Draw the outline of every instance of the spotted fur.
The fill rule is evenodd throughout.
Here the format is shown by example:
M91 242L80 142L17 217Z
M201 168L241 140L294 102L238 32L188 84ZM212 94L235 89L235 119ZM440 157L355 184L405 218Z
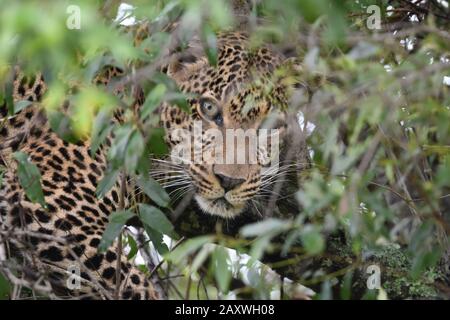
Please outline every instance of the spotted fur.
M71 265L81 271L82 278L94 286L82 285L81 289L64 293L71 295L85 295L91 298L113 298L115 293L117 257L115 244L104 253L99 253L97 249L111 213L119 208L119 189L117 185L101 199L96 198L95 191L99 181L103 178L106 167L106 153L101 150L94 156L90 156L89 141L73 144L69 144L52 131L44 113L40 108L39 102L47 87L40 74L30 79L26 78L18 69L15 73L13 98L15 102L26 100L35 103L13 116L8 117L6 104L0 107L2 118L0 153L3 164L7 167L0 192L0 207L1 227L2 231L26 230L26 235L17 237L14 245L16 251L31 251L33 263L38 272L49 275L55 282L55 290L61 290L61 283L56 280L67 279L66 271ZM41 183L45 197L46 209L28 200L16 174L16 166L11 155L16 151L22 151L29 155L29 160L38 166L42 176ZM126 257L122 256L120 264L120 273L121 280L120 297L124 299L154 299L158 297L149 279L134 265L127 261ZM103 82L116 75L119 71L113 68L103 76L101 81L97 77L96 82Z

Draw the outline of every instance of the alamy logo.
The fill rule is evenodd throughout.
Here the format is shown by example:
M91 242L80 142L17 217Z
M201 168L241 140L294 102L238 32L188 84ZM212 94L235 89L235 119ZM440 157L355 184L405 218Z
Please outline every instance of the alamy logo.
M367 18L366 23L367 28L371 30L377 30L381 29L381 10L379 6L377 5L370 5L369 7L368 5L366 12L371 15Z
M68 280L67 278L66 284L67 288L71 290L79 290L81 287L81 283L80 270L79 266L74 264L75 265L69 265L68 269L67 267L67 272L69 275Z
M367 288L370 289L380 289L381 287L381 271L379 266L377 265L369 265L366 270L366 273L370 274L370 275L367 280Z
M81 10L79 6L75 5L69 5L66 10L66 13L69 15L66 21L66 25L69 30L74 30L74 29L78 30L81 29Z
M202 125L202 121L195 121L193 127L192 131L184 129L174 129L171 133L170 137L176 144L172 149L171 154L173 162L177 163L214 164L256 164L276 166L279 160L279 146L280 134L279 129L228 129L222 130L211 128L203 131Z

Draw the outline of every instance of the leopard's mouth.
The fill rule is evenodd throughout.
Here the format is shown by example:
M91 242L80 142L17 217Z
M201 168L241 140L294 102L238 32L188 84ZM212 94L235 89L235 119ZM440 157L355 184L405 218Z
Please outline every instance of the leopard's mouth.
M220 206L222 206L226 208L227 209L228 209L233 205L224 197L220 197L222 198L215 199L211 201L213 205Z
M205 198L200 195L196 195L195 199L200 208L205 212L209 214L219 216L223 218L228 219L233 218L240 214L245 208L245 203L233 203L228 200L224 197L213 199L209 199Z

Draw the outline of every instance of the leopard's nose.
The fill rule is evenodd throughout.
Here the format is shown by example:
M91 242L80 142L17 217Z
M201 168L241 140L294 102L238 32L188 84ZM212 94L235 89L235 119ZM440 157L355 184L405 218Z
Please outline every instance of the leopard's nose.
M215 173L217 174L215 174L225 192L227 192L233 189L242 184L245 180L246 179L241 178L237 178L229 177L225 175Z

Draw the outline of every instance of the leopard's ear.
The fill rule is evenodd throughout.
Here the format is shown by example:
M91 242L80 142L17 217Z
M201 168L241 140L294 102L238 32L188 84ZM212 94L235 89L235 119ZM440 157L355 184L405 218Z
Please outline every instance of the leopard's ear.
M282 70L283 79L284 78L297 79L301 77L305 71L302 62L298 57L294 56L282 56L282 60L278 68Z
M198 70L205 66L208 62L207 58L204 52L203 46L197 36L194 36L184 48L180 47L176 49L177 52L172 54L166 67L166 71L167 75L179 83L188 80L189 75L193 74Z
M298 57L289 57L285 59L282 64L288 68L291 69L292 72L296 74L301 73L303 70L302 63L299 59Z
M304 95L307 101L311 98L311 90L309 81L308 70L304 66L303 62L296 56L287 56L281 63L279 68L283 70L281 78L279 82L287 91L289 96L291 97L300 95Z

